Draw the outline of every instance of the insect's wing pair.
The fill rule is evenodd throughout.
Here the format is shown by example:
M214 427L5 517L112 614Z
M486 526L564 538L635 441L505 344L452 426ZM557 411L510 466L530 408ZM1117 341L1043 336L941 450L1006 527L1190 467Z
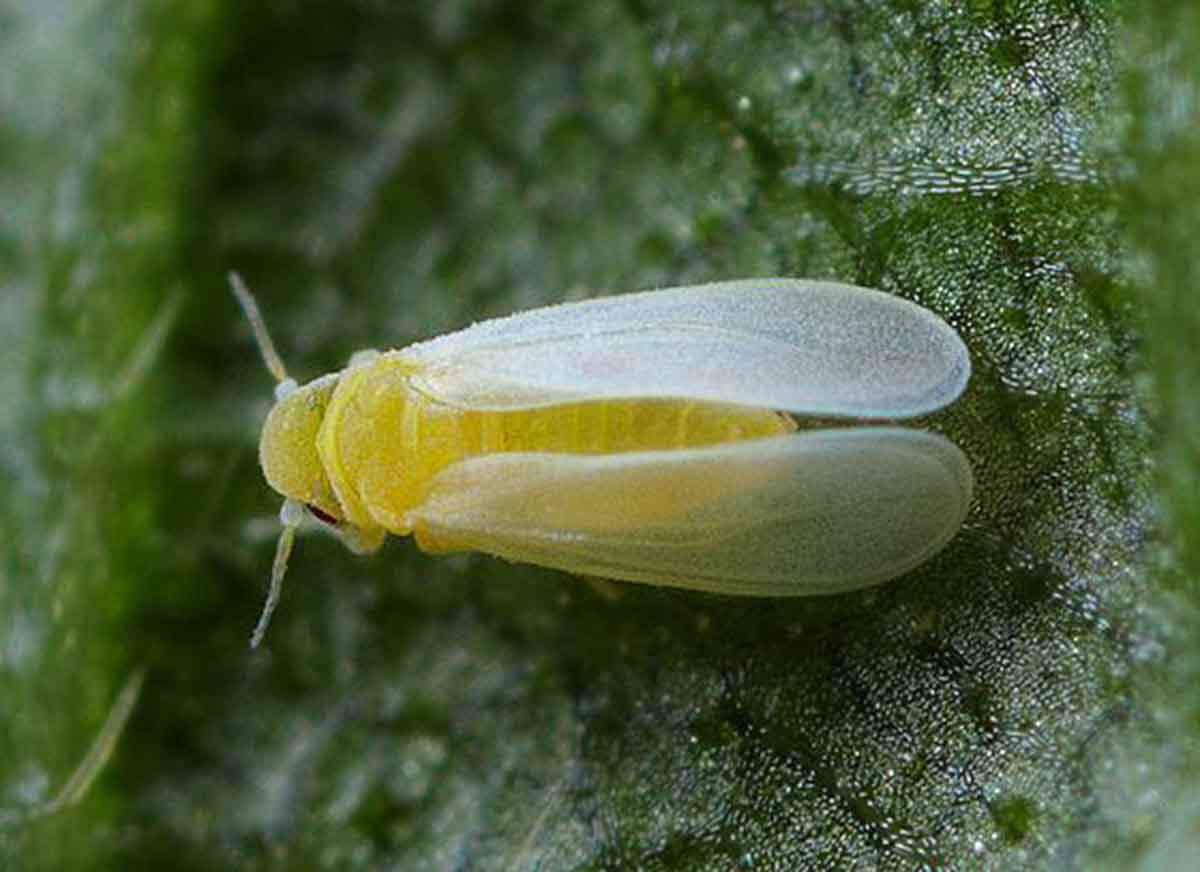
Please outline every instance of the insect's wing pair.
M415 532L429 551L443 543L584 574L746 595L793 595L830 593L878 583L915 567L941 548L960 526L971 484L959 451L944 439L919 431L890 428L859 429L841 433L826 431L693 450L598 456L499 454L457 464L440 475L430 497L415 513Z
M841 284L780 279L736 281L639 293L547 307L485 322L405 350L423 364L415 386L449 404L478 409L509 409L604 398L678 398L791 411L814 417L903 419L940 409L960 394L970 374L969 356L960 338L946 323L918 305L880 292Z
M608 455L500 454L459 462L437 476L428 499L413 513L416 534L425 548L466 548L585 574L740 594L797 595L835 592L881 582L920 564L953 537L967 511L972 486L969 464L955 445L932 433L888 427L822 430L698 449ZM414 386L445 403L475 409L524 408L586 399L660 397L749 405L824 417L904 418L936 409L956 398L969 376L969 357L953 329L922 308L882 293L848 286L764 279L685 288L552 307L482 324L410 349L423 365Z

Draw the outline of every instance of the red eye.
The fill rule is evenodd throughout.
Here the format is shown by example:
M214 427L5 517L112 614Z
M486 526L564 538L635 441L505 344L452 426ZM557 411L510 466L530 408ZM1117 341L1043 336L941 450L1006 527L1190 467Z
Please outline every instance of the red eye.
M330 526L338 526L340 522L337 518L324 511L312 504L306 504L307 510L318 520Z

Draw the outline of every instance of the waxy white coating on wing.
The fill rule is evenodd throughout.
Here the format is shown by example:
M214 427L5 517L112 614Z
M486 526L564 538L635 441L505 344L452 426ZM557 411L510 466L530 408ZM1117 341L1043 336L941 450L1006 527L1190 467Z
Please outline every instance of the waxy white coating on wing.
M689 450L608 455L494 454L457 463L436 476L430 495L412 514L418 537L433 547L471 548L514 560L598 576L743 595L786 596L834 593L879 583L908 571L936 553L959 529L971 501L972 475L962 451L941 436L921 431L883 427L824 430Z
M786 410L821 417L902 419L931 412L955 400L971 375L968 352L956 332L936 315L911 302L877 291L843 284L787 279L750 279L638 293L546 307L490 321L392 353L416 359L422 371L413 378L414 387L446 404L475 409L511 409L608 398L682 398Z

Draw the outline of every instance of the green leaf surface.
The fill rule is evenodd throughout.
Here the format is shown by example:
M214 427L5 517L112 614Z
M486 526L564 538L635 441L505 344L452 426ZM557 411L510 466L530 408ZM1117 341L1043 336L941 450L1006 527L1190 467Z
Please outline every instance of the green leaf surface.
M1165 868L1195 853L1198 597L1198 323L1191 238L1200 165L1196 110L1197 16L1160 0L1124 23L1110 2L512 2L236 4L222 1L57 5L12 0L0 13L0 503L0 865L6 868L683 870ZM356 349L402 345L533 305L629 290L771 274L833 279L884 289L936 310L964 335L976 372L963 400L925 423L962 445L976 469L977 499L963 532L930 564L884 587L825 599L747 600L632 585L602 585L478 555L431 556L398 539L367 560L316 534L301 540L265 647L247 649L269 568L278 504L257 469L256 438L272 389L223 276L233 268L254 287L287 365L301 379L338 369ZM97 734L127 677L146 672L133 716L89 792L43 815Z

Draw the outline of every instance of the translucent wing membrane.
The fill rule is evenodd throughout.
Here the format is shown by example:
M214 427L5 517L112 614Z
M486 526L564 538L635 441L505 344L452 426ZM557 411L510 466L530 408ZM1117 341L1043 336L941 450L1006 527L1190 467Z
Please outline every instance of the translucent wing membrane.
M412 385L435 399L454 406L482 409L528 408L586 399L668 397L782 409L816 416L900 419L931 412L956 399L971 373L967 350L953 329L936 316L916 304L876 291L841 284L762 278L626 295L549 307L483 323L399 352L420 363Z
M478 550L516 560L585 574L735 594L783 596L832 593L874 584L904 573L937 552L957 531L969 506L972 482L968 461L952 443L931 433L893 428L857 428L819 431L692 450L609 455L501 454L471 459L451 466L436 477L429 498L412 514L417 539L426 550Z

